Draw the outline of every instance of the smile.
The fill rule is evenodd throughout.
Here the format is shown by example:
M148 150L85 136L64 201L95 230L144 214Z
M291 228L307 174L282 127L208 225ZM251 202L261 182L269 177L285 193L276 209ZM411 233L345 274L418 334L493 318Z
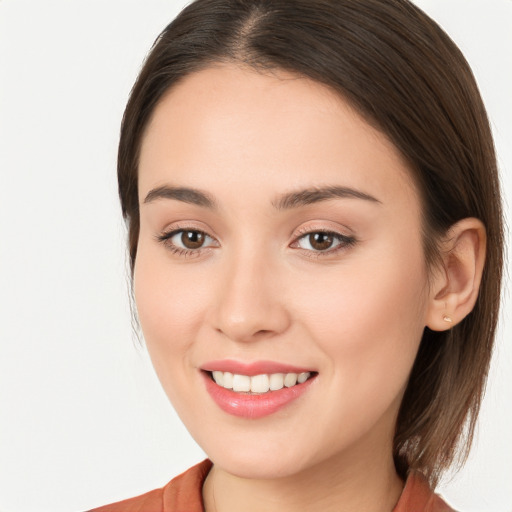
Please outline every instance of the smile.
M216 384L226 389L231 389L235 392L240 393L251 393L260 394L276 391L305 383L311 376L311 372L291 373L281 373L263 374L252 376L230 373L232 372L212 371L212 377Z
M219 362L212 362L200 369L208 393L218 407L223 411L233 416L249 419L256 419L271 415L283 408L296 401L308 391L318 375L316 371L268 362L262 362L247 364L227 360Z

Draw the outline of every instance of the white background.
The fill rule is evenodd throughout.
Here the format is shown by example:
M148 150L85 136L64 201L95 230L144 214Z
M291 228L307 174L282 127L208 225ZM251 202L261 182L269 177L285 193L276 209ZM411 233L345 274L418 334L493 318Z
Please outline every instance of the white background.
M128 301L123 228L117 198L115 164L119 125L125 102L140 65L155 37L184 5L183 0L44 0L0 0L0 512L78 511L132 496L159 486L204 456L180 423L159 386L143 349L137 347L132 334ZM512 0L418 0L418 4L437 20L462 48L475 72L492 120L507 203L512 201ZM451 505L465 512L512 512L512 305L508 282L497 349L474 450L465 469L439 489Z

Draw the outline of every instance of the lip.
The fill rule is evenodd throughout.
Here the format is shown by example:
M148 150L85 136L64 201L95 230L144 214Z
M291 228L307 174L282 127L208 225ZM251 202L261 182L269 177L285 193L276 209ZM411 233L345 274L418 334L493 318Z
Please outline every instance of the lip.
M314 372L315 369L299 367L273 361L264 361L244 362L227 359L225 360L217 360L208 362L201 366L202 370L210 372L215 371L229 372L235 374L250 376L254 376L263 374L282 373L295 373Z
M220 386L213 381L209 372L205 371L201 371L207 391L213 400L222 411L234 416L249 419L256 419L265 417L275 413L293 402L306 393L310 388L317 375L314 375L302 384L297 384L289 388L285 387L279 390L260 394L240 393Z

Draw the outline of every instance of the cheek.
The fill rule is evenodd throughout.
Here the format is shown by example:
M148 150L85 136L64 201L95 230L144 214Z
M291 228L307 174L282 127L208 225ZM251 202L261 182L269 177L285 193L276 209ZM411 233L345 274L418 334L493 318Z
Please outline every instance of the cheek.
M202 315L201 308L209 291L208 278L197 271L192 275L184 267L170 265L167 256L164 251L153 249L142 243L139 248L134 271L134 295L139 319L147 346L157 373L161 376L160 366L165 363L166 367L179 365L183 360L182 356L187 353L201 325Z
M328 425L334 439L339 435L339 425L344 425L346 439L355 438L373 429L377 424L388 425L384 430L393 428L399 406L423 333L423 310L426 304L425 281L421 251L416 259L388 257L362 262L333 270L332 275L314 281L314 286L298 291L297 295L304 297L302 304L295 303L304 311L302 325L329 361L325 368L323 381L327 383L326 401L335 404L330 412L320 406L316 412L319 424ZM322 430L316 435L326 435Z
M304 280L298 281L295 296L303 298L296 305L303 313L297 315L322 349L330 356L333 362L333 372L339 374L340 378L347 382L355 380L379 390L378 381L387 382L395 389L404 384L414 360L424 328L424 321L427 298L426 276L420 244L415 248L399 251L392 247L378 251L378 257L357 258L343 266L333 268L331 272L313 276L309 284L315 286L305 286ZM389 377L390 369L395 369L396 381Z

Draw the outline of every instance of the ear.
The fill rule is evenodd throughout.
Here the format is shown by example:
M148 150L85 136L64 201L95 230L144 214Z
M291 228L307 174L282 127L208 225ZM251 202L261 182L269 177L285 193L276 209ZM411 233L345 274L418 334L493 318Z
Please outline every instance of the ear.
M426 320L426 326L435 331L443 331L449 329L464 319L472 310L477 299L485 261L486 247L486 231L482 222L475 218L466 218L453 225L448 231L441 245L442 257L442 265L434 274Z

